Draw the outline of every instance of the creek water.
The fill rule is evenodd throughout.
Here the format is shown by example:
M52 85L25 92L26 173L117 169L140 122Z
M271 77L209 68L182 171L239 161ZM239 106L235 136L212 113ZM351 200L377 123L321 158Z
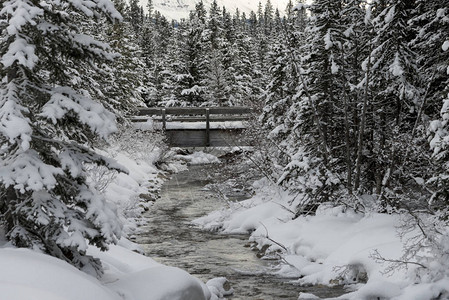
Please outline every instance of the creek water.
M324 299L341 295L345 292L340 288L331 288L323 286L302 287L292 283L294 279L282 278L271 275L279 262L259 259L254 252L248 246L248 235L225 235L201 230L191 225L192 220L225 206L226 202L220 194L204 188L207 184L211 183L216 175L220 173L220 165L210 165L206 166L191 166L188 170L175 175L163 185L161 196L146 214L148 222L142 229L135 241L141 245L148 256L163 264L181 268L205 282L210 279L217 277L226 277L234 290L234 294L227 299L261 299L265 300L278 299L297 299L300 292L311 293ZM235 189L227 195L229 200L237 201L246 198L245 193Z

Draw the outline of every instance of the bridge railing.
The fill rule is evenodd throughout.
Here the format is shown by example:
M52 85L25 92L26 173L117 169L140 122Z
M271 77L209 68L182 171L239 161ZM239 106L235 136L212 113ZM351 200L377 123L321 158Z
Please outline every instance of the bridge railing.
M203 144L206 146L210 146L219 136L223 136L223 132L219 133L214 131L223 130L223 129L211 129L211 123L218 122L226 122L245 121L250 119L253 111L248 107L168 107L166 108L140 108L136 117L132 118L132 122L142 122L151 117L153 121L158 121L162 122L162 128L165 132L170 131L181 130L183 129L173 129L167 128L167 123L172 122L198 122L205 123L205 128L202 129L204 136L199 133L190 133L190 139L199 139L204 140ZM171 136L168 138L174 141L178 139L175 132L171 132ZM184 129L184 135L186 135L186 131L190 129ZM211 130L213 132L213 136L211 140ZM232 131L232 128L227 129Z
M169 107L167 108L140 108L136 117L131 120L134 122L141 122L147 118L144 117L153 117L153 121L161 121L164 131L167 127L167 122L206 122L206 128L209 127L211 122L242 121L249 120L252 112L252 109L248 107L211 107L207 108L195 107Z

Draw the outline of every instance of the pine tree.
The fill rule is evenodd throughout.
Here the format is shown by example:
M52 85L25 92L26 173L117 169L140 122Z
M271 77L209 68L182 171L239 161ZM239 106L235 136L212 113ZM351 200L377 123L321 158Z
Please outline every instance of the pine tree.
M100 28L107 28L98 39L102 39L111 46L114 51L121 55L107 66L102 74L96 74L93 76L100 84L103 90L101 94L105 102L109 105L111 110L117 111L115 116L119 116L123 119L133 111L135 103L140 103L145 99L141 98L148 88L144 87L147 82L149 76L147 66L143 58L143 52L138 44L138 40L130 24L125 22L108 26L106 24Z
M293 4L292 0L289 0L289 2L287 4L285 12L288 18L289 17L290 17L293 12L294 5Z
M89 146L96 137L105 138L116 129L115 116L90 96L89 89L93 86L92 81L84 81L84 74L100 70L100 63L115 58L108 46L81 32L80 28L94 27L88 17L105 15L112 20L122 19L109 1L99 4L95 2L81 3L77 7L66 1L34 2L18 0L2 1L0 16L1 44L0 123L0 205L1 219L5 226L7 238L16 246L38 249L92 273L101 273L100 261L86 255L87 242L104 250L120 237L121 228L114 210L99 192L90 187L86 180L85 164L98 164L121 170L119 166L112 161L95 153ZM88 88L80 88L84 84Z
M447 8L449 4L449 1L417 1L416 15L411 22L417 31L417 35L411 44L414 50L418 55L417 64L418 62L421 79L421 85L425 92L421 117L427 115L431 118L439 114L441 100L447 93L447 87L449 79L446 69L446 65L449 58L449 53L442 49L447 36L447 32L449 29L449 23L444 21L449 13Z
M222 14L221 10L218 6L216 0L214 0L211 5L209 12L209 16L207 24L207 31L208 39L210 43L210 46L211 50L215 50L219 48L220 44L220 40L222 33L223 29L222 18Z
M153 0L147 0L147 7L146 5L148 13L147 17L148 15L148 20L152 20L154 11L154 7Z
M258 21L256 13L253 11L250 12L249 21L249 27L251 35L254 36L256 35L258 25Z
M311 12L315 20L310 30L312 37L309 48L310 56L303 64L307 64L307 78L303 77L302 92L290 110L290 114L296 124L292 131L290 144L294 146L291 152L290 163L286 166L285 171L280 181L289 184L287 180L293 180L293 185L299 180L305 182L299 186L307 195L302 204L307 206L313 204L309 201L314 198L314 202L329 201L331 197L338 196L335 192L341 183L341 179L333 164L339 163L337 159L341 157L341 142L345 140L339 135L344 131L342 125L345 123L337 121L337 108L341 105L339 101L341 92L344 88L340 77L342 58L341 54L342 42L340 21L341 11L341 2L323 0L313 2ZM299 177L291 175L299 173Z
M134 29L135 33L139 33L141 29L143 20L142 19L142 13L141 11L142 9L139 3L139 0L130 0L128 14L127 12L126 20L131 24Z
M421 92L417 82L417 71L416 54L410 49L409 44L414 35L407 23L412 19L415 6L414 1L390 0L388 1L374 1L374 7L373 22L375 34L373 48L369 55L372 75L370 81L372 119L372 139L369 143L372 158L370 169L374 170L375 192L384 207L385 193L389 184L396 185L390 181L401 182L401 176L407 176L407 171L400 169L402 165L407 164L408 157L402 155L408 153L406 144L397 143L398 139L408 140L412 139L409 128L413 128L419 105L419 96Z
M449 171L449 144L448 140L449 134L449 33L448 35L449 25L447 21L449 14L449 4L447 0L431 2L418 1L418 10L420 13L414 21L422 25L414 44L420 55L420 60L421 72L425 85L424 101L422 107L420 116L423 121L427 119L432 120L428 127L430 146L432 151L433 173L427 184L432 185L433 193L428 205L433 209L438 209L442 211L444 217L447 220L449 214L447 210L449 195L448 191L449 183L448 177Z
M204 97L205 89L205 77L208 72L207 50L206 46L208 42L204 37L204 33L207 25L207 14L203 3L201 0L196 6L195 11L191 12L190 19L185 25L181 31L180 54L179 56L180 60L173 75L176 79L176 89L177 93L174 97L176 101L180 101L184 106L193 106L200 105L205 101Z
M273 25L274 16L274 12L275 12L270 0L267 0L265 6L263 18L264 28L265 34L268 35L271 33Z

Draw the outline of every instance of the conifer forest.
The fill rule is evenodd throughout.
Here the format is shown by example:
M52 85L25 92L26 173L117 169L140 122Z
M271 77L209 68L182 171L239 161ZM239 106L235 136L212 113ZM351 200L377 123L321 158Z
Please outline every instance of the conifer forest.
M442 283L433 296L415 299L449 299L449 225L449 0L315 0L311 2L289 0L287 7L279 9L268 0L263 0L252 12L231 11L212 0L210 6L198 0L187 19L169 20L155 8L152 1L126 0L0 0L0 226L3 232L0 239L12 247L25 248L48 254L99 278L105 273L104 263L87 249L92 245L103 251L130 235L125 213L110 202L104 191L92 182L92 170L100 170L105 174L130 174L131 170L107 154L108 147L128 148L137 143L129 119L141 107L189 107L240 106L252 108L252 119L243 137L253 145L247 156L256 171L270 183L292 197L287 204L293 220L318 213L324 205L363 216L376 215L401 216L401 233L418 233L404 243L402 256L393 260L376 253L377 260L413 269L413 283ZM163 138L152 137L163 149ZM391 295L378 299L394 299Z

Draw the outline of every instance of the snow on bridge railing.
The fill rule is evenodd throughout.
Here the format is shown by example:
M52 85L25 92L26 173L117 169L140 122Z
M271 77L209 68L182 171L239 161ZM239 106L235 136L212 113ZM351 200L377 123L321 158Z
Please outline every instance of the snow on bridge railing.
M130 119L134 122L141 122L146 120L151 116L153 121L161 121L163 124L163 130L167 129L167 122L206 122L206 129L211 126L208 123L213 122L240 121L245 121L251 119L252 108L246 107L204 107L206 108L198 107L169 107L167 108L139 108L137 116L134 116Z
M173 146L187 146L187 144L201 144L201 146L212 146L219 143L218 139L223 139L224 131L236 131L246 128L246 124L242 122L250 120L253 112L252 108L246 107L169 107L165 108L139 108L137 116L131 117L132 122L145 122L149 119L162 122L162 129L166 132Z

